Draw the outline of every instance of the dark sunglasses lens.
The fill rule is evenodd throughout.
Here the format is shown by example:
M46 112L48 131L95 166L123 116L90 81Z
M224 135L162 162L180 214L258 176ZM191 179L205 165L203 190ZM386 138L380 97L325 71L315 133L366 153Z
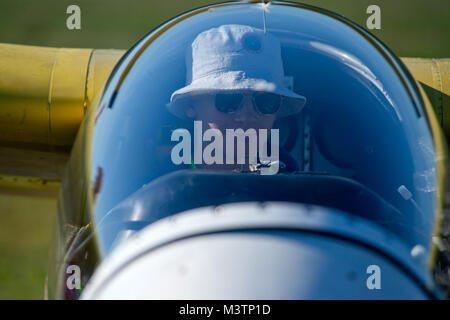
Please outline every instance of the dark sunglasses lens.
M274 114L279 110L281 103L281 96L277 94L269 93L259 93L254 96L254 100L256 105L256 107L260 113L268 115L269 114Z
M235 94L229 93L231 94L216 94L215 99L215 106L218 111L225 113L232 113L236 111L240 106L243 98L243 94Z

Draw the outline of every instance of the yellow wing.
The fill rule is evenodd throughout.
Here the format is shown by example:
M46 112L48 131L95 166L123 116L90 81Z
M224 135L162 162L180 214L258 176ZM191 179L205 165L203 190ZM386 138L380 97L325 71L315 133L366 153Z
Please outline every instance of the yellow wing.
M4 44L0 44L0 191L46 194L56 192L72 146L79 127L96 93L101 91L113 67L125 52L121 50L75 49L42 47ZM444 111L450 107L450 59L401 58L426 92L446 136L450 137L450 114Z
M53 193L57 191L70 151L79 127L95 94L101 90L112 69L125 51L119 50L75 49L41 47L5 44L0 44L0 191L21 192L43 194Z

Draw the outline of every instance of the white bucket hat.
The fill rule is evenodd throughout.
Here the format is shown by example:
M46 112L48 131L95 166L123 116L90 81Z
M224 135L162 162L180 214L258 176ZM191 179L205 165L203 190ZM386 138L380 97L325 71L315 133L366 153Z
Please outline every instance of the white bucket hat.
M170 112L179 117L184 118L185 99L195 94L209 93L229 91L261 91L279 94L282 98L280 107L276 114L281 117L299 113L307 101L305 97L297 94L285 87L283 83L284 73L281 55L280 42L276 37L259 29L243 25L223 25L219 27L207 30L199 34L193 42L186 58L187 74L186 81L188 85L177 90L171 95L170 102L167 106Z

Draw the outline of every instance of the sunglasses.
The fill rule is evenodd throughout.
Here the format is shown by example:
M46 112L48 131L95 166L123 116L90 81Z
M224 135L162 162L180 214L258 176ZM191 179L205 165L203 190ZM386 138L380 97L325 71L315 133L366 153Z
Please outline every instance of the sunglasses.
M277 94L265 92L256 92L251 94L252 97L253 107L257 112L263 115L268 115L275 114L279 110L281 103L281 96ZM244 101L244 97L248 94L242 93L215 93L214 98L215 108L220 112L228 114L232 114L241 108Z

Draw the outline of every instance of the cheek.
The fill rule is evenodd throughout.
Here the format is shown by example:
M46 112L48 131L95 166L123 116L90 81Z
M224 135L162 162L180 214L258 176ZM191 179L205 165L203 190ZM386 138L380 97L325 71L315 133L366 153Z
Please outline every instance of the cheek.
M228 127L231 122L232 122L229 116L220 112L219 112L212 107L207 110L204 115L203 119L209 123L216 125L214 127L219 129Z
M223 131L228 128L232 128L230 123L229 119L221 117L215 117L209 121L210 127L218 129L222 131Z

